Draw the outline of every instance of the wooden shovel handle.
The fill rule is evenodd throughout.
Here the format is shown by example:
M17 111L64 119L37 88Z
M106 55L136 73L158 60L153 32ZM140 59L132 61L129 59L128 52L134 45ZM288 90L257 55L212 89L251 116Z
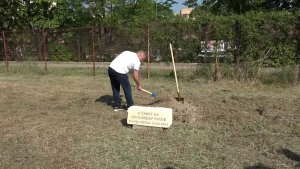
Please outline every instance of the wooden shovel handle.
M149 94L153 94L152 93L144 89L142 89L140 90Z
M172 45L170 44L171 55L172 57L173 66L175 77L176 84L177 90L178 94L179 93L179 89L178 84L176 70L174 60L173 52L172 49Z

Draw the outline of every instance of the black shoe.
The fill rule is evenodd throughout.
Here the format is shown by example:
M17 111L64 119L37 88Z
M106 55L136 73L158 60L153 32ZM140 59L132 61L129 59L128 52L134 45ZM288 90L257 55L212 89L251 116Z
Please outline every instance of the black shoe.
M120 111L124 109L120 106L119 107L115 107L114 110L115 111Z
M126 110L127 113L128 111L128 109L132 106L128 107L126 106L125 110Z

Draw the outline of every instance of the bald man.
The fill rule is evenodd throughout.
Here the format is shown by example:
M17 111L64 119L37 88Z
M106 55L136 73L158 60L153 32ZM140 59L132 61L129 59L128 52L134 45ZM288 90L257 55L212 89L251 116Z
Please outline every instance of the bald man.
M137 85L137 89L140 90L142 89L139 79L139 77L138 72L142 61L145 60L146 56L144 52L142 51L137 52L137 53L129 51L124 51L113 60L110 65L108 69L108 73L110 78L111 85L113 93L114 102L115 106L114 111L118 111L123 110L121 104L120 93L119 95L120 89L120 85L122 86L125 96L127 104L127 108L128 108L134 104L132 97L131 86L128 77L127 73L128 75L129 70L134 69L134 81L135 81Z

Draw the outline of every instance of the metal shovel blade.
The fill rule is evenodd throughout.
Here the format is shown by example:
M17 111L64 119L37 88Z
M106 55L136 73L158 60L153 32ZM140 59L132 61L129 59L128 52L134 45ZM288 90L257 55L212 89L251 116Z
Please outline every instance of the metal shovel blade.
M176 97L174 98L179 102L184 103L184 98L180 98Z
M178 95L179 96L174 98L179 102L184 103L184 98L180 96L179 92Z

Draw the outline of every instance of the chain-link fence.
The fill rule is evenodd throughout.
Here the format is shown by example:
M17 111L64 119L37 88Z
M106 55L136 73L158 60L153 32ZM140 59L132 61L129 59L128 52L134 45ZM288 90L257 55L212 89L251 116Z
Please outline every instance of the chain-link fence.
M178 23L173 25L161 24L154 24L147 26L137 28L127 27L120 28L114 27L96 27L64 29L53 29L31 30L3 32L5 35L6 48L8 61L21 61L32 60L41 61L45 60L45 55L47 61L64 61L91 62L95 56L95 62L109 62L117 55L125 50L138 51L140 50L149 51L150 62L170 62L171 58L169 44L172 44L176 62L195 63L208 63L213 62L215 57L235 63L244 62L262 59L272 53L273 59L269 57L269 61L275 61L271 64L279 64L290 61L294 57L297 46L296 34L292 27L289 29L281 29L276 26L268 25L268 28L259 26L254 30L248 30L254 25L246 25L234 23L229 24L215 23L200 23L201 27L194 23L185 23L181 25ZM4 61L6 59L3 41L3 36L0 37L0 60ZM276 61L280 61L280 63L275 63Z
M121 27L97 27L77 28L28 30L18 31L5 31L0 38L0 61L25 61L29 60L38 61L62 61L85 62L110 62L120 53L126 50L135 51L144 50L150 58L150 62L171 62L170 45L172 43L175 62L192 63L213 63L222 62L228 64L233 64L242 65L245 63L259 63L268 65L273 67L299 64L299 30L291 15L284 14L280 14L280 18L274 19L273 14L256 14L252 16L233 16L225 17L221 16L213 17L205 17L194 20L185 20L180 22L166 23L155 23L150 25Z
M56 29L13 31L5 31L5 38L8 61L18 61L35 60L40 61L44 60L44 55L46 52L46 57L48 61L93 61L93 53L95 57L95 61L102 62L110 61L118 54L125 50L137 51L142 50L147 51L147 28L140 28L136 29L109 27L90 27L88 28ZM3 36L1 36L0 43L1 43L0 52L1 60L4 61L5 57L3 40ZM45 50L44 47L44 42L45 44Z

